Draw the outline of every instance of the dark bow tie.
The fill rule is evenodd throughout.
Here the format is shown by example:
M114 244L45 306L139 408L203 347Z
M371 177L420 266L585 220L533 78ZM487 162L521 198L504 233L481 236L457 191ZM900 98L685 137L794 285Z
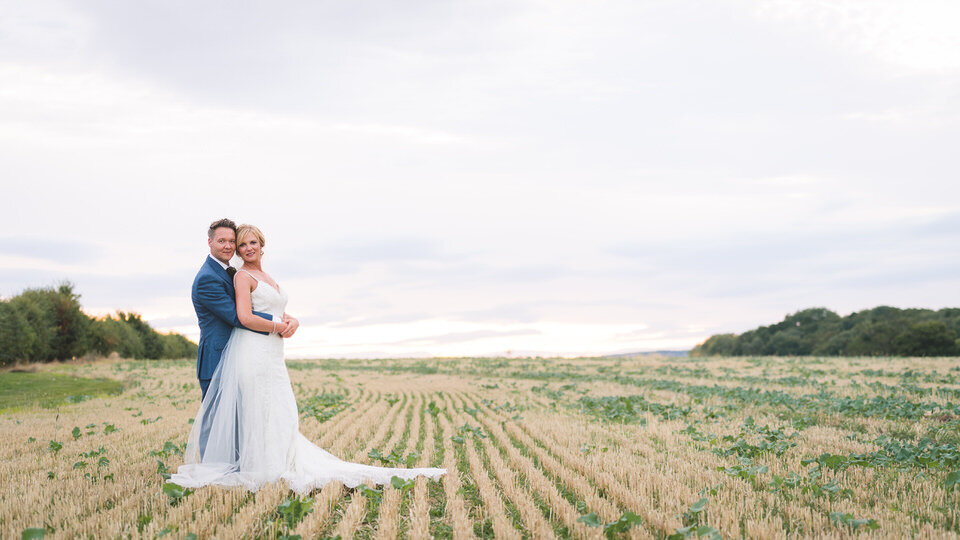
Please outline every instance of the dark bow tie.
M237 269L231 266L227 266L225 270L228 275L231 279L233 278L237 271Z

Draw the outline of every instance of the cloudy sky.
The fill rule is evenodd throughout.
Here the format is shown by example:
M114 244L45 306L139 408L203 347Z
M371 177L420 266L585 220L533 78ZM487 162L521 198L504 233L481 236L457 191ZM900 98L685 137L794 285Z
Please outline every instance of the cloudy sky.
M690 347L716 332L743 331L806 307L826 306L843 314L878 305L937 308L960 305L960 165L960 9L955 2L665 1L210 2L182 1L0 2L0 174L4 204L0 217L0 296L68 279L75 283L87 312L139 311L156 327L198 336L188 289L206 253L207 223L223 216L259 225L268 237L264 267L286 288L303 327L287 344L288 356L591 354Z

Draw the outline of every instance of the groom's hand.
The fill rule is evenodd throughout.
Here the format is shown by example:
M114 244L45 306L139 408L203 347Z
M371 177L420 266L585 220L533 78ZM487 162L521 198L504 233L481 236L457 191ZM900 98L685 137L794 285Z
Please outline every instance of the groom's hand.
M299 326L299 321L293 317L287 316L284 320L288 325L286 329L279 334L283 337L286 338L293 336Z

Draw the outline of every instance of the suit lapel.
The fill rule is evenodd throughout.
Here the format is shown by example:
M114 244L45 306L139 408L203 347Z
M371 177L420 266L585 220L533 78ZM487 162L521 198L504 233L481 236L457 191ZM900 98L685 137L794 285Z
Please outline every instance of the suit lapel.
M207 265L211 270L214 274L227 284L231 294L234 288L232 281L229 276L223 268L217 262L212 259L209 255L206 260Z

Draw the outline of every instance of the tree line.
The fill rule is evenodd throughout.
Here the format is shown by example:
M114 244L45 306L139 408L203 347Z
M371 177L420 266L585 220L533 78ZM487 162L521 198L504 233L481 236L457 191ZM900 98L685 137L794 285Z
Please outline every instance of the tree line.
M789 315L781 322L768 326L764 326L739 334L716 334L692 349L691 356L801 355L827 356L952 356L960 354L960 308L946 308L935 311L927 309L903 309L881 306L853 313L844 318L825 308L809 308Z
M145 359L184 358L197 356L197 345L178 333L163 334L156 331L136 313L117 312L115 316L90 317L81 310L79 294L75 293L72 283L67 282L55 287L27 289L16 296L0 301L0 367L20 361L44 362L81 357L89 353L108 355L114 352L125 358Z

